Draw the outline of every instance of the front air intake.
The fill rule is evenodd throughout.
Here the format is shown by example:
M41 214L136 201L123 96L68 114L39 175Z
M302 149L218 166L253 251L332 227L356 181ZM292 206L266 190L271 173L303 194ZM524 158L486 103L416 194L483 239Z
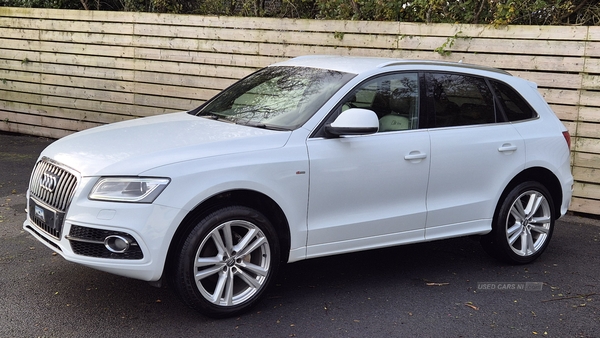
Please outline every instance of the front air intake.
M76 254L91 257L117 259L126 259L131 260L143 258L143 254L138 244L131 235L123 232L108 230L98 229L76 225L72 225L69 235L66 237L70 242L72 250Z

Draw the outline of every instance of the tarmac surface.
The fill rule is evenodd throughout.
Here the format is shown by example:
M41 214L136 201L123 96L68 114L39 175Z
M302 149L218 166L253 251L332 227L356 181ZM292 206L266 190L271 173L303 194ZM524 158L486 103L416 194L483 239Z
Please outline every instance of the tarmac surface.
M468 237L309 260L287 265L276 284L269 290L261 303L247 314L235 318L216 320L207 318L185 307L169 288L153 288L145 282L112 275L67 262L22 230L26 205L25 196L30 173L41 150L54 140L0 132L0 300L0 337L339 337L600 337L600 220L570 215L557 221L551 244L544 254L532 264L516 266L502 264L487 256L476 241Z

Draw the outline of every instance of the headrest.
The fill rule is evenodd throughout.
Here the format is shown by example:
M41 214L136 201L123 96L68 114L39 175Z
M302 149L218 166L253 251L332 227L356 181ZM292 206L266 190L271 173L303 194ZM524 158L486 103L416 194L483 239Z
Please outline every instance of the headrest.
M395 115L387 115L382 117L379 121L379 132L386 131L390 131L405 130L409 129L409 120L407 117Z

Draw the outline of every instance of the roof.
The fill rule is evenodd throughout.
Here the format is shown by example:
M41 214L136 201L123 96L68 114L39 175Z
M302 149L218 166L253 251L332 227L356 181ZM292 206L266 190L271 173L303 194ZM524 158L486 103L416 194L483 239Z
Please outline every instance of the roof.
M393 66L412 65L456 67L481 70L510 75L508 72L495 68L458 62L434 61L370 57L339 56L331 55L310 55L308 56L302 56L274 64L274 66L296 66L329 69L349 73L357 74L373 69Z

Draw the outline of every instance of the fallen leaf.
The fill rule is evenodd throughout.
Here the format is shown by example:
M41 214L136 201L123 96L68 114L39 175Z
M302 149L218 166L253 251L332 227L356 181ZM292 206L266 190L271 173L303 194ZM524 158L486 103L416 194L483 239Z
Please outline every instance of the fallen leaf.
M432 282L430 283L426 283L427 286L443 286L451 284L449 283L436 283Z
M466 306L471 308L475 310L479 310L479 307L476 306L471 303L473 302L468 302L464 304Z

